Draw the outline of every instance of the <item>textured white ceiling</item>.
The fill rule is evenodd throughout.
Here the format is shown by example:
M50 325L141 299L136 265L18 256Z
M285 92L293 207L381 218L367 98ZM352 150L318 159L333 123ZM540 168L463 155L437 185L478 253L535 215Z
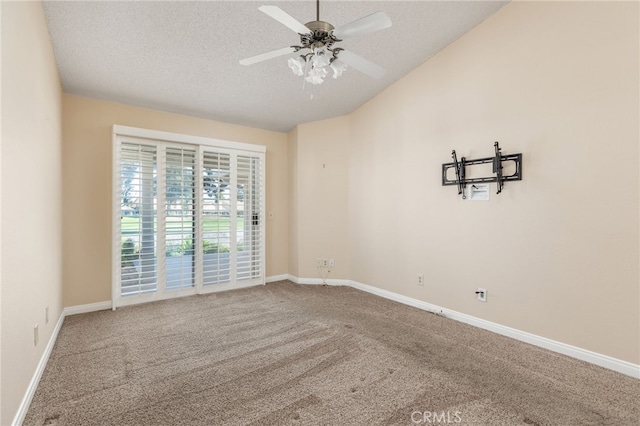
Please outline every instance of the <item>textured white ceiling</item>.
M385 11L394 23L391 28L369 35L344 41L340 45L387 69L387 74L379 81L350 68L338 79L327 79L323 85L313 87L314 100L310 99L311 87L288 69L286 56L249 66L239 65L239 59L299 43L299 37L292 31L258 10L261 4L276 5L304 24L315 19L315 1L257 1L85 2L44 2L45 13L64 90L68 93L277 131L287 131L299 124L348 114L484 20L507 2L492 1L320 1L320 19L338 26L377 11Z

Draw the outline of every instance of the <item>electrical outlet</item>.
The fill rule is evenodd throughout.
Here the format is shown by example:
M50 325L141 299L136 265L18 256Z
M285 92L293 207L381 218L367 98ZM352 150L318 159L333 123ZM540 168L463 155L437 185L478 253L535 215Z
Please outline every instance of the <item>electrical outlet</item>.
M417 285L419 286L423 286L424 284L424 275L422 274L418 274L417 277Z
M477 298L477 300L483 302L487 302L487 290L482 288L478 288L476 292Z
M328 267L329 265L328 261L327 259L323 259L322 262L322 266L324 267Z
M48 324L49 320L49 307L47 307L49 306L45 307L45 324Z
M329 259L329 267L333 268L334 266L335 268L335 260L333 259Z
M33 337L34 339L34 345L35 347L38 343L38 324L35 324L33 331L34 333Z
M317 258L316 265L318 267L322 267L323 263L323 260L321 258Z

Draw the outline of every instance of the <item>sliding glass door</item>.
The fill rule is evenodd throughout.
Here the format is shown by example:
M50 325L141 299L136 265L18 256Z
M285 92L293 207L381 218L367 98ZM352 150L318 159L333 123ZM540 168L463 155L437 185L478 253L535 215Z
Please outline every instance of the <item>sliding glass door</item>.
M178 143L116 135L114 145L114 167L116 191L114 198L114 306L123 305L183 295L237 288L264 283L264 172L263 167L264 155L221 147Z

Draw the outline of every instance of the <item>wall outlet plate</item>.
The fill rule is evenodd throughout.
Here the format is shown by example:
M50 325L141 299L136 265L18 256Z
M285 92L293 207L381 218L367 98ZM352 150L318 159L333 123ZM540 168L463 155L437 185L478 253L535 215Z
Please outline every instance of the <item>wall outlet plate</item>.
M484 201L489 200L489 184L468 184L467 189L467 200L480 200Z
M477 298L478 301L487 302L487 290L482 288L478 288L476 292Z
M418 274L417 276L417 280L416 284L419 286L424 286L424 275L422 274Z

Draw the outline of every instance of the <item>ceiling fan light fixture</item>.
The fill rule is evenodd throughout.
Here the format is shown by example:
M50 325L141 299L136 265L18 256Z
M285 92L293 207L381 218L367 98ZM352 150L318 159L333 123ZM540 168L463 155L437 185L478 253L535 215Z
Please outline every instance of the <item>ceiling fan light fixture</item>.
M330 64L330 60L326 50L323 46L322 48L313 48L313 54L310 59L313 69L326 67Z
M312 68L307 74L305 78L306 81L314 85L318 85L323 83L324 79L328 73L325 67L320 68Z
M347 65L342 62L339 60L335 60L331 62L330 67L332 69L333 73L333 78L335 79L339 78L342 74L347 68Z
M310 49L310 52L288 60L288 65L295 75L302 76L306 73L305 80L314 85L322 84L329 73L329 69L333 72L332 77L336 79L341 76L346 69L346 64L336 60L340 49L330 49L326 46L309 48L304 46L299 49Z
M304 74L305 60L303 56L300 56L296 58L290 58L288 61L288 65L289 67L295 75L299 76L303 76Z
M296 76L305 76L305 81L314 85L322 84L329 73L329 69L333 72L332 77L336 79L341 76L346 69L346 64L336 60L339 50L330 50L326 46L311 48L311 52L297 56L297 57L288 59L287 63L289 67Z

